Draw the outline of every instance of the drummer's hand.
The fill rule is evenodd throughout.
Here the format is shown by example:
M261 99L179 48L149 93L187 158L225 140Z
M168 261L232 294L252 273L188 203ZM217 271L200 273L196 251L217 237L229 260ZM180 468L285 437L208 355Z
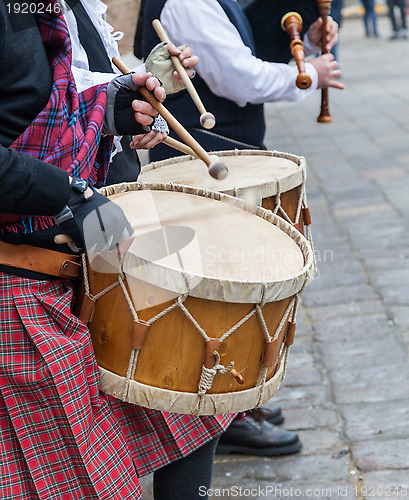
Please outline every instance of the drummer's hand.
M327 21L327 42L325 48L325 50L329 52L338 41L338 24L333 20L331 16L328 16ZM315 45L322 48L322 18L320 17L313 23L312 23L307 32L310 42Z
M140 86L145 85L161 103L166 97L166 93L158 79L152 76L150 72L143 75L133 74L133 78L136 85ZM158 113L150 104L145 101L137 100L132 101L132 107L135 112L135 120L142 125L149 126L153 124L152 118L156 117Z
M134 116L136 121L142 125L149 127L154 123L154 120L158 113L148 102L141 100L135 99L132 103L132 109L135 111Z
M146 134L141 134L134 136L130 144L130 148L139 150L144 149L150 149L160 143L167 138L168 134L167 133L163 133L152 131Z
M149 126L153 123L153 119L157 114L154 108L148 103L142 100L141 96L137 91L139 87L146 86L161 103L165 98L167 94L157 78L153 77L151 73L139 74L131 73L129 74L117 76L108 83L107 90L107 100L102 132L108 135L135 135L145 132L144 126Z
M55 221L66 238L72 251L76 253L82 253L86 251L93 253L115 250L119 247L123 252L131 244L133 236L133 230L126 216L120 207L104 196L88 186L88 181L74 177L69 177L71 188L67 204L60 213L54 216ZM82 190L77 190L79 185Z
M193 53L192 48L188 46L178 48L173 44L167 44L166 48L171 55L178 56L183 65L186 69L187 74L191 78L195 77L195 72L192 68L197 65L199 61L199 57L192 55ZM173 75L174 80L178 82L178 83L182 83L182 79L180 77L178 72L174 70Z
M151 90L158 101L163 102L166 97L166 91L161 85L160 81L149 72L144 74L139 74L135 73L132 75L134 81L137 86L146 86L148 90Z

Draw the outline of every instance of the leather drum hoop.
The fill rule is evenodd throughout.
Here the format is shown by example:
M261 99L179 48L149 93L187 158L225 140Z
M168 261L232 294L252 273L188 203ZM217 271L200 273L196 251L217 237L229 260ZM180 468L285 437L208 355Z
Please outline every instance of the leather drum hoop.
M124 210L135 231L135 239L118 264L113 256L89 256L84 271L85 293L80 301L81 309L79 316L89 327L101 375L100 390L124 401L168 412L202 415L226 414L253 408L270 399L277 390L284 376L289 349L294 337L297 296L313 278L313 256L310 244L293 226L271 212L257 206L250 210L241 200L225 194L170 184L123 183L100 190Z
M277 151L244 150L214 152L228 166L229 174L225 179L220 180L210 177L203 162L190 156L176 157L169 159L151 163L143 167L138 181L152 183L170 182L212 191L216 191L242 198L248 203L258 204L282 217L292 224L310 239L308 232L304 230L304 226L309 226L311 222L307 202L305 186L306 176L306 162L304 157Z

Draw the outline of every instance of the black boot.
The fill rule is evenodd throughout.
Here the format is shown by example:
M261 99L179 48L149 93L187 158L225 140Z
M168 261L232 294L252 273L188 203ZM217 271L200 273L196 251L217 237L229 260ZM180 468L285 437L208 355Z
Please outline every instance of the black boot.
M234 420L228 429L221 435L216 451L217 454L221 454L238 453L250 455L271 456L279 456L291 454L298 452L301 448L302 444L298 436L295 432L289 431L275 426L268 422L262 414L262 409L248 411L243 418Z
M276 405L272 405L266 406L262 405L260 409L261 409L264 417L268 422L274 425L279 425L283 423L285 419L282 413L281 408L280 406ZM259 410L250 410L252 413L252 411L256 411L257 412Z

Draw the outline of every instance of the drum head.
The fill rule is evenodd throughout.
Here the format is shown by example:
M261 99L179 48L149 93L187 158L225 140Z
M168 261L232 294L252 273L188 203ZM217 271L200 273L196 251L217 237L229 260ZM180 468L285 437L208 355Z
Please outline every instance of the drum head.
M272 300L288 297L299 291L306 281L311 263L311 256L307 248L305 239L291 226L272 214L273 223L244 209L241 201L224 195L225 204L206 196L198 196L192 192L144 190L114 193L109 197L123 209L135 232L136 237L128 251L124 263L126 273L137 279L158 287L180 294L187 293L197 297L224 301L250 303L259 301L262 294L267 292Z
M216 153L228 167L229 173L225 179L219 180L212 178L208 173L205 164L200 160L185 156L152 163L143 168L138 180L142 182L155 183L166 182L173 183L221 192L236 196L240 196L250 189L256 190L259 197L263 198L276 195L278 191L278 183L280 183L280 192L286 192L302 184L305 177L305 161L303 157L272 151L235 150Z

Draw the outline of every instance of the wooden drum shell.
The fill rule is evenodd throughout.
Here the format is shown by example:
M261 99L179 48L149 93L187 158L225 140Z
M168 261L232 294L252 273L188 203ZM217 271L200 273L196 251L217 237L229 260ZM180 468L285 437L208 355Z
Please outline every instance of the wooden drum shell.
M204 339L178 307L149 327L149 331L139 356L134 378L141 383L169 390L193 393L197 391L205 347ZM89 326L93 345L99 366L125 378L132 347L133 318L120 288L116 287L96 302L92 320ZM254 315L230 337L224 341L220 349L221 363L227 366L232 360L236 370L243 376L244 384L239 384L233 376L217 375L209 393L227 393L254 387L258 378L264 347L264 336L258 317ZM217 338L253 309L254 305L223 302L187 297L185 305L194 318L200 318L200 324L210 337ZM274 332L290 302L291 297L280 301L267 303L262 309L269 331ZM99 273L89 270L90 291L95 294L116 281L117 276ZM170 305L170 302L138 312L138 317L142 320L148 320ZM278 352L287 332L287 323L283 328L276 342L278 359ZM275 375L276 363L268 369L267 379Z
M78 295L76 314L88 325L96 357L101 373L101 390L125 401L159 410L202 415L228 413L253 408L261 396L259 382L266 346L266 333L255 307L259 304L270 338L276 337L269 345L269 355L272 361L266 364L264 401L269 399L278 389L284 374L289 341L291 324L295 316L295 297L312 279L313 258L310 244L290 224L264 209L245 210L242 201L220 193L200 193L194 188L164 184L159 186L137 183L125 184L103 189L106 195L126 196L129 191L162 191L173 195L196 196L192 203L197 204L196 198L211 198L211 204L226 202L232 212L232 222L242 212L251 218L250 224L261 224L260 242L265 241L264 225L276 227L277 237L285 238L299 253L300 265L295 272L287 272L275 282L244 281L218 277L221 295L213 296L208 287L213 287L213 278L201 278L210 281L200 289L202 283L184 298L183 305L211 339L218 339L251 312L251 316L219 345L220 364L227 368L234 361L234 371L242 376L242 381L232 372L216 373L212 384L204 396L204 407L198 409L198 393L207 343L201 333L180 307L176 307L150 324L142 346L135 347L135 325L151 320L177 300L159 301L151 307L150 294L159 298L162 285L146 284L133 275L127 275L124 284L129 299L134 291L142 292L144 308L132 311L121 286L109 287L118 282L119 275L95 271L90 265L86 266L87 298L83 289ZM83 318L80 308L91 298L92 314ZM138 353L134 373L129 377L130 360L137 349ZM289 192L284 194L295 201L297 193L295 188L293 194ZM230 228L231 234L237 234L235 226ZM164 210L174 204L166 202ZM268 289L264 300L264 288L266 284ZM260 245L250 240L257 250ZM239 296L235 290L238 286L240 290ZM243 227L250 227L246 221ZM237 237L242 240L241 231ZM297 206L293 201L294 212Z

